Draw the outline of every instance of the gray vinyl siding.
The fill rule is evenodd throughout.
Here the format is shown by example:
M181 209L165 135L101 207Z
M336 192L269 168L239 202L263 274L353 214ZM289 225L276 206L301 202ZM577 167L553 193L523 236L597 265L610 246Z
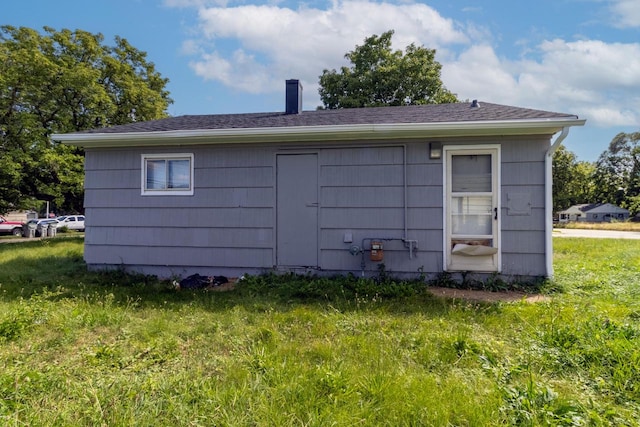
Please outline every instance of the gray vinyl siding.
M502 201L502 237L502 270L504 274L515 276L542 276L546 274L545 267L545 165L544 158L549 145L549 137L507 138L502 143L501 153L502 167L501 197ZM518 194L530 200L530 210L529 214L514 213L509 210L508 194Z
M403 144L390 141L348 146L325 144L296 147L290 145L240 146L216 146L195 145L170 148L122 149L86 149L85 209L86 217L85 260L92 267L123 267L150 274L183 276L190 273L236 275L269 271L276 262L276 158L279 153L316 153L318 157L318 272L360 274L362 257L349 254L349 246L362 244L362 239L373 238L395 239L384 242L386 270L393 272L419 275L420 271L435 275L443 270L443 215L442 160L429 159L429 141L416 141ZM544 154L550 138L511 137L503 139L488 138L445 140L445 144L501 143L502 205L502 256L503 274L511 276L544 276ZM141 155L155 153L194 153L194 196L141 196ZM527 195L532 202L528 216L508 210L507 194ZM411 259L402 238L416 240L418 249ZM365 257L366 274L375 274L378 264L368 261L368 251ZM353 235L351 244L344 242L345 234ZM300 244L306 243L301 235Z
M428 160L428 143L407 144L406 162L407 233L405 237L405 186L405 154L403 145L364 148L360 147L327 149L321 151L320 179L321 209L320 221L321 265L323 269L357 272L361 270L362 256L350 256L348 249L353 244L363 247L363 240L377 238L394 240L383 240L385 266L389 271L418 274L419 269L438 271L442 269L442 195L441 182L442 168L438 161ZM401 239L405 238L418 241L418 250L411 259L408 251ZM376 272L378 264L370 261L365 253L365 268L368 273ZM345 232L353 236L353 243L344 243ZM440 177L434 180L430 179L433 173ZM368 240L364 245L368 247Z
M86 172L85 209L88 220L85 241L85 259L90 266L123 266L154 274L177 275L215 269L216 274L227 274L244 269L267 269L273 267L274 194L272 150L254 149L224 149L201 147L182 147L174 149L87 150L85 166ZM141 196L141 154L194 152L194 177L195 191L193 196Z

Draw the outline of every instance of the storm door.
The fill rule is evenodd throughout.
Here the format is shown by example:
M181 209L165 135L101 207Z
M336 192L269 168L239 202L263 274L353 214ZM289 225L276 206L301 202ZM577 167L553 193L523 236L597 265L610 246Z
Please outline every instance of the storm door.
M444 251L445 267L447 271L468 271L491 272L500 271L500 202L499 146L458 147L445 147L444 179L445 183L445 210Z
M276 208L277 226L277 265L283 267L303 267L316 268L318 264L318 165L317 154L288 154L277 156L277 204Z

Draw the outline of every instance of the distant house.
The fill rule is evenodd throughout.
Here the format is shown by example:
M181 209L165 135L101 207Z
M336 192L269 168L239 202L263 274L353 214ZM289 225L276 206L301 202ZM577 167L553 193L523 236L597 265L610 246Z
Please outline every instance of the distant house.
M84 257L90 269L119 268L166 277L193 274L237 276L272 271L323 274L375 275L381 261L393 275L413 276L471 272L513 278L548 276L552 274L552 242L551 155L573 126L581 126L586 122L574 115L485 103L472 103L302 111L302 87L296 79L286 81L285 112L186 116L51 136L54 140L85 148L85 211L87 216Z
M581 204L575 205L563 211L559 212L559 222L600 222L623 221L627 220L630 214L628 210L609 203L598 203L596 204Z

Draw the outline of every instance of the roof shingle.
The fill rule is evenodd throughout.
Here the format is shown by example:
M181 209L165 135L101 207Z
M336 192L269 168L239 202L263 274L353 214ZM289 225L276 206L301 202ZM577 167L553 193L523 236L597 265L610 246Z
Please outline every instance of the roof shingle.
M504 121L559 119L578 119L575 115L480 102L480 108L472 108L469 103L444 104L388 107L376 107L328 110L305 111L300 114L287 114L283 112L205 115L187 115L84 131L79 133L99 134L138 133L172 131L227 129L281 128L296 127L377 124L402 124L462 122Z

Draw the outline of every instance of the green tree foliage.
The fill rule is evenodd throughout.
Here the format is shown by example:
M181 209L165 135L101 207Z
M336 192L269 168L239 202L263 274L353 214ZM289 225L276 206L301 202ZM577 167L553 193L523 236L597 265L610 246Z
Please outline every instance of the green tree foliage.
M553 207L555 213L568 208L574 204L591 203L595 189L592 179L595 168L592 163L584 161L578 161L576 155L561 145L555 152L553 156Z
M598 158L594 175L596 201L612 203L630 210L632 215L638 213L640 205L640 132L620 133L613 138L608 147Z
M366 38L364 44L347 53L345 57L351 62L351 67L342 67L339 72L325 69L319 79L320 88L319 92L324 107L329 109L380 106L391 106L457 102L456 96L445 88L440 78L441 64L435 60L435 49L408 45L405 52L391 50L391 40L394 32L390 30L379 36L375 35Z
M63 133L167 117L167 107L172 101L165 87L168 81L157 72L153 63L147 61L146 54L134 48L124 38L116 37L114 46L103 45L103 36L79 30L71 31L66 29L58 31L45 26L43 34L26 27L0 26L0 213L11 209L35 207L38 201L51 201L62 212L82 211L83 186L83 151L77 148L57 144L49 139L51 133Z

